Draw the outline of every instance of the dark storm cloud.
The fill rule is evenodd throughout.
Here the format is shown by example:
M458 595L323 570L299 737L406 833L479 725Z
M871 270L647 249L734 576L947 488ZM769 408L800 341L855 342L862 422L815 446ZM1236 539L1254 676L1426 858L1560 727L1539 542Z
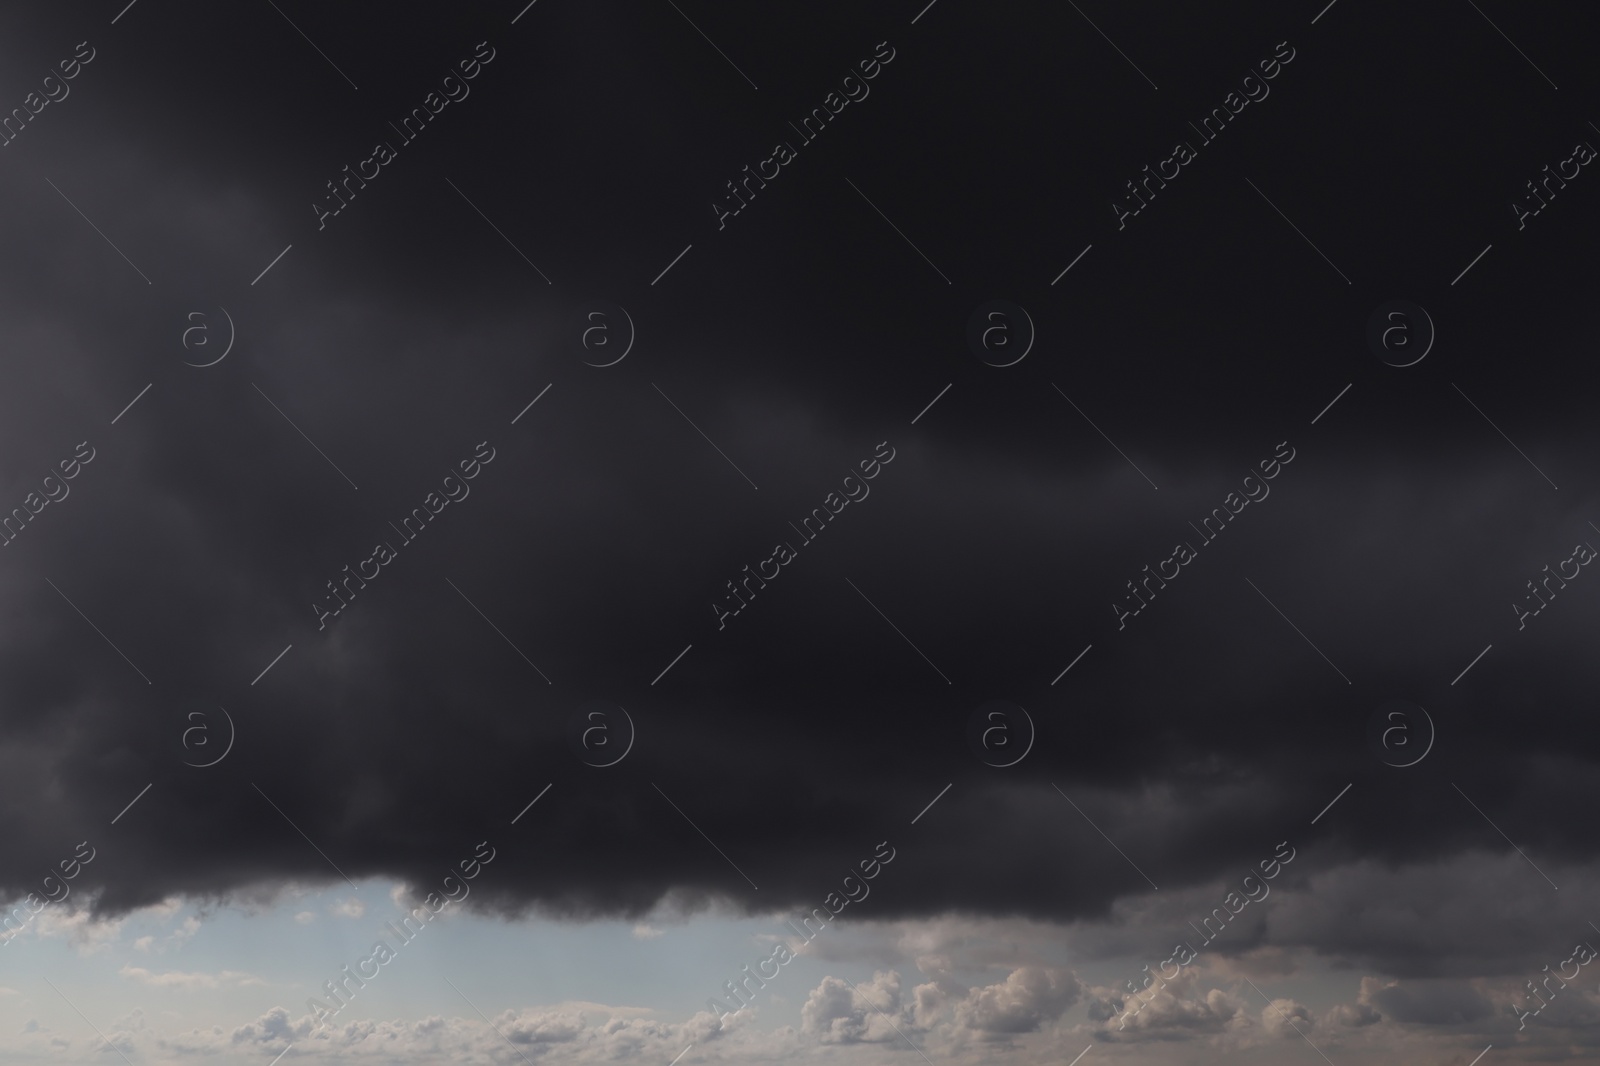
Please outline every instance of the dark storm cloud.
M9 100L86 37L97 58L0 158L4 242L0 488L9 509L84 440L96 457L0 556L5 594L3 800L17 830L0 875L18 893L81 838L102 849L90 877L113 912L176 893L216 897L281 882L389 875L428 885L484 838L502 854L475 897L492 910L639 915L665 896L809 908L882 839L901 855L860 912L882 917L954 910L1060 918L1105 916L1119 897L1240 877L1284 839L1303 851L1282 887L1313 885L1331 870L1509 855L1501 828L1540 865L1494 881L1485 914L1593 862L1582 819L1595 799L1589 632L1600 609L1584 575L1520 632L1508 605L1594 529L1592 372L1574 307L1593 266L1555 226L1517 234L1501 201L1574 133L1541 85L1478 26L1453 24L1441 55L1253 4L1130 38L1157 94L1069 13L854 13L841 4L780 18L709 8L697 20L762 88L754 90L669 7L521 6L295 13L357 91L272 12L177 12L149 2L120 19L30 14L7 45ZM1437 883L1380 884L1421 929L1414 944L1383 928L1298 919L1237 929L1240 947L1278 937L1408 971L1521 961L1524 943L1456 956L1442 938L1465 929L1416 905ZM1273 93L1119 234L1108 201L1246 69L1285 37L1299 52ZM894 63L722 233L710 205L728 180L885 39ZM320 232L311 203L483 40L496 58ZM1384 367L1362 340L1370 310L1399 294L1424 302L1439 324L1439 347L1415 368ZM1021 702L1040 727L1034 753L1008 771L982 766L963 743L968 713L993 697ZM964 345L967 314L999 294L1029 307L1041 340L1016 368L983 366ZM1438 745L1417 768L1383 767L1365 743L1371 711L1398 696L1430 710ZM601 698L629 709L637 748L615 768L584 767L566 744L572 717ZM575 308L593 297L622 303L638 325L637 348L614 368L583 366ZM1472 139L1431 112L1376 148L1373 130L1442 79L1488 127ZM221 705L238 725L236 749L210 770L184 766L188 713ZM895 456L812 545L792 529L885 442ZM1209 546L1194 527L1283 443L1295 456ZM412 544L394 528L482 446L494 456ZM713 604L780 542L798 555L720 632ZM237 350L213 369L183 366L190 311L220 332L223 306L238 323ZM1185 541L1197 556L1120 632L1113 603ZM320 631L316 605L382 543L395 555ZM1348 286L1243 180L1251 178L1356 282ZM1575 229L1597 217L1576 189L1551 206ZM873 203L952 279L948 286L872 207ZM1455 288L1447 282L1489 241L1496 249ZM1095 247L1056 287L1048 281L1088 243ZM1570 45L1540 40L1554 67Z
M1414 985L1381 989L1371 995L1371 1004L1397 1022L1416 1024L1457 1024L1482 1020L1494 1009L1479 991L1455 981L1427 986Z

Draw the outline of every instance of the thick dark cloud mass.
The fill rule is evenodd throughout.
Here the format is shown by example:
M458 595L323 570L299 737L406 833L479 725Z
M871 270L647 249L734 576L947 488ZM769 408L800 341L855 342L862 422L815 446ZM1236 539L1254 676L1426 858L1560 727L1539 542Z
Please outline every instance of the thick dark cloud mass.
M1588 303L1600 193L1576 145L1598 143L1586 12L1495 8L1440 4L1154 6L804 5L544 3L201 6L57 5L3 15L1 103L17 106L86 40L94 57L1 151L0 506L27 519L0 553L3 888L20 895L86 838L101 910L383 874L428 887L484 839L501 855L474 898L495 912L638 916L662 901L812 909L885 840L897 856L863 913L1107 917L1129 897L1240 880L1288 840L1285 911L1243 918L1226 951L1285 942L1409 975L1505 974L1576 936L1598 857L1586 821L1600 795L1593 710L1600 590L1574 546L1600 543ZM1015 366L985 365L968 345L969 318L993 299L1024 306L1038 337ZM1368 344L1368 318L1394 299L1423 306L1438 338L1415 366L1387 366ZM1025 707L1038 734L1015 766L989 766L967 744L973 711L992 699ZM973 1009L974 1029L1003 1032L1078 995L1054 977ZM1473 1019L1478 993L1446 986L1375 998L1394 1017ZM572 746L602 705L618 752L631 717L634 746L610 767ZM608 301L609 346L583 347L593 301ZM1418 705L1397 738L1373 718L1392 699ZM817 1017L866 1027L843 995ZM1523 916L1486 939L1469 931L1495 913ZM830 119L809 142L796 127L817 107ZM1229 119L1209 142L1196 129L1215 107ZM409 141L396 127L418 107L428 121ZM70 482L43 479L87 453Z

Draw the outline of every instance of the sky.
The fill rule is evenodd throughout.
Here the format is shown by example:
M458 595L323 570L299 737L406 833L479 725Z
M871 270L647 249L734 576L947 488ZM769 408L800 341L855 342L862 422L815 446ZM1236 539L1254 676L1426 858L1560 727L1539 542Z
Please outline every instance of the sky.
M19 1063L650 1064L1443 1066L1591 1062L1600 1054L1600 857L1585 814L1600 798L1600 735L1592 722L1600 528L1588 307L1600 198L1585 175L1600 143L1588 12L1490 2L976 5L960 0L760 6L690 0L201 5L97 0L0 12L0 812L0 1058Z

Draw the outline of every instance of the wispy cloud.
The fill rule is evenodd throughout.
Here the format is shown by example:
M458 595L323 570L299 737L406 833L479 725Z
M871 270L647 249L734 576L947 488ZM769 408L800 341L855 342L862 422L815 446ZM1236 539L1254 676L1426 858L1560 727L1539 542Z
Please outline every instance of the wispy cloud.
M157 973L144 968L125 965L117 972L123 976L147 986L191 989L196 988L216 988L266 985L264 980L252 974L238 971L225 970L215 974L200 972L169 971Z
M352 919L359 919L364 915L366 908L364 902L354 897L334 902L329 908L329 913L337 917L342 917Z

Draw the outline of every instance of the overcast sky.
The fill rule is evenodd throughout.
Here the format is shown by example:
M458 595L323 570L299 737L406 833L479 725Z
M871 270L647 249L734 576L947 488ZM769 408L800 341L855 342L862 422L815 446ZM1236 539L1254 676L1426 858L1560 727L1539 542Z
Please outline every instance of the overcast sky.
M1300 1064L1590 1062L1600 1053L1600 858L1595 841L1600 533L1591 323L1599 116L1588 12L1490 2L978 5L962 0L760 6L684 0L514 0L456 5L96 0L0 13L0 620L0 895L0 1054L7 1062L733 1064Z

